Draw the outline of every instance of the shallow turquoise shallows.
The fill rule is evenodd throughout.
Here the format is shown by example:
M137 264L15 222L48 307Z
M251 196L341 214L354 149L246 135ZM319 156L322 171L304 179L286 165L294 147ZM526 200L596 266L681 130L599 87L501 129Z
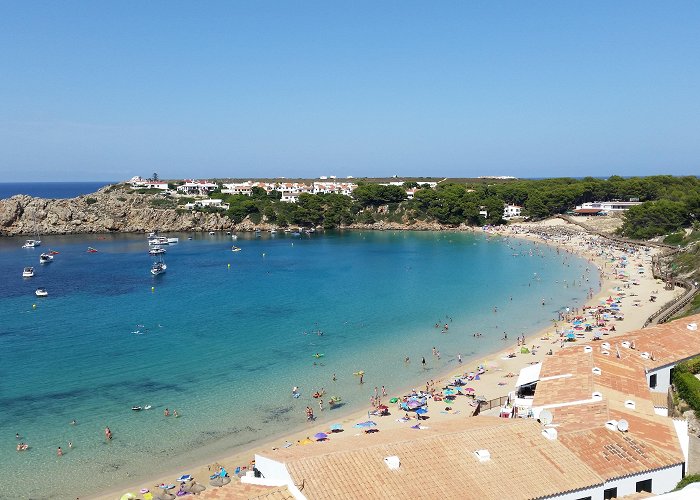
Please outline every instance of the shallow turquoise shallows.
M0 238L0 468L4 472L1 498L74 498L155 477L163 471L189 472L183 466L217 458L238 447L303 428L312 435L349 410L365 407L376 386L385 385L390 394L425 381L455 366L458 353L471 368L501 346L504 331L512 339L545 327L560 307L581 304L594 278L592 265L541 244L465 233L344 232L295 237L290 234L241 235L235 242L227 235L179 234L180 244L167 246L167 273L153 278L144 235L45 236L39 249L23 249L19 238ZM304 407L319 408L311 393L322 388L343 398L343 406L323 412L315 423L306 423ZM39 265L39 253L51 249L59 252L51 264ZM17 453L16 432L31 449ZM35 277L22 279L23 266L35 267ZM34 297L36 287L47 288L48 298ZM165 408L178 411L180 418L164 417ZM106 425L114 432L111 443L103 438ZM300 387L301 398L291 398L292 386ZM365 371L363 386L353 372ZM442 352L440 361L432 353L433 345ZM151 410L132 411L132 406L149 406ZM421 356L427 359L427 371L421 367ZM59 445L66 454L57 458ZM233 243L243 250L231 252ZM99 252L85 252L89 245Z

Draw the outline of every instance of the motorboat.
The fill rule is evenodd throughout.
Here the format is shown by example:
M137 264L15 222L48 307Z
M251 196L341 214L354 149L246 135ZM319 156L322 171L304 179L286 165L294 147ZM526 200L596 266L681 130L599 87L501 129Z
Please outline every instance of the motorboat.
M51 263L52 262L54 258L52 254L46 253L42 253L40 256L39 260L41 264Z
M167 240L168 244L175 244L179 243L179 238L177 237L168 237Z
M22 277L26 278L33 277L34 275L34 268L32 267L25 267L23 270Z
M210 235L214 235L217 233L214 231L209 231L208 235L209 234Z
M158 261L153 264L150 271L152 275L156 276L162 274L166 272L167 267L165 263L161 261Z
M232 246L232 252L237 252L241 251L241 248L236 246Z
M238 238L238 236L234 234L232 235L231 236L232 240L237 240Z
M34 248L41 245L41 240L31 239L27 239L23 245L22 244L22 248Z
M149 249L148 253L151 255L157 255L166 253L166 250L160 246L158 246L156 245Z
M95 248L91 247L87 247L89 248L85 251L88 253L96 253L98 252Z
M270 234L276 234L277 232L278 231L274 228L273 228L269 230Z
M37 288L35 292L35 295L38 297L44 297L48 296L48 292L43 288Z
M155 245L165 245L169 244L169 241L167 237L160 236L156 236L148 239L148 244L152 246Z

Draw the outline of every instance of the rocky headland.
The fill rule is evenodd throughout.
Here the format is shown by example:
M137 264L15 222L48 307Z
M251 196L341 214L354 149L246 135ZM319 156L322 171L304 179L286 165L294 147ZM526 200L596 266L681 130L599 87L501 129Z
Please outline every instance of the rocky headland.
M161 207L167 202L161 195L139 194L122 185L104 187L95 193L68 199L48 199L19 195L0 200L0 236L47 234L100 233L119 232L147 232L155 230L172 231L195 231L230 230L234 228L233 222L224 214L186 211L167 206Z
M139 193L124 185L105 186L95 193L68 199L48 199L19 195L0 200L0 236L92 233L170 231L251 231L255 229L267 230L275 226L264 219L254 223L249 217L237 224L222 212L211 212L191 211L177 208L177 201L159 194ZM351 224L347 229L396 230L468 230L467 226L456 228L447 228L435 222L417 221L406 223L380 221L373 224Z

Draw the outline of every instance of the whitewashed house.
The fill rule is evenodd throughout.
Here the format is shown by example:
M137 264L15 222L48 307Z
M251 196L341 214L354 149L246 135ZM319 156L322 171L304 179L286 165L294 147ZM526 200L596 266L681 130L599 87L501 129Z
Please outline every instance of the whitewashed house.
M157 189L165 191L169 190L168 189L168 183L163 181L144 180L139 176L133 176L128 182L132 189Z
M206 196L211 192L218 188L218 184L209 182L205 180L186 180L183 184L177 187L178 193L190 196Z
M201 208L205 207L218 209L223 210L228 210L229 204L224 202L220 199L213 199L206 199L198 200L185 204L185 208L191 210L197 208Z
M503 219L505 220L509 220L513 218L517 218L522 217L522 206L506 204L504 208Z

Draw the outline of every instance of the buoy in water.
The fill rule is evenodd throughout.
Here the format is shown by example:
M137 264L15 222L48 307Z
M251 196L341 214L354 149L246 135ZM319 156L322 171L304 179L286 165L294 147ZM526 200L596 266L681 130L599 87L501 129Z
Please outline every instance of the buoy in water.
M262 253L262 257L265 257L267 255L264 253Z
M151 289L152 293L153 292L155 291L155 287L152 286Z
M230 263L226 266L230 269L231 266Z
M36 309L37 305L35 304L33 304L32 307L34 309Z

